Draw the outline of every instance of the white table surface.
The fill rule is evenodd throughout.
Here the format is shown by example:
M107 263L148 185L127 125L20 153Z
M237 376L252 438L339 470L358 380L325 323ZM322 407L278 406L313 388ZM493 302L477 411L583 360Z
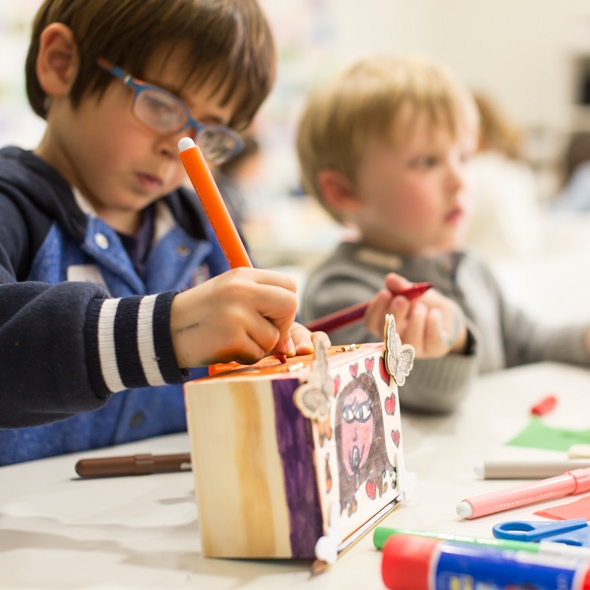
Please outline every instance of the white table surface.
M0 468L0 588L53 589L93 588L181 588L226 589L240 588L381 589L380 554L372 547L372 532L365 536L324 573L312 578L309 573L309 562L228 560L204 558L201 554L192 472L91 480L78 480L73 467L80 457L132 454L142 452L163 453L188 452L189 446L187 435L174 435L90 453L76 454ZM402 415L402 426L407 468L417 474L418 483L412 499L389 515L382 525L470 535L490 536L492 524L511 518L535 518L533 511L568 501L560 499L470 521L459 520L454 510L462 498L522 483L518 481L478 480L473 473L474 463L485 458L546 459L565 458L565 453L503 446L528 423L530 407L547 393L555 392L559 399L556 408L544 418L549 425L578 429L590 427L590 370L546 363L481 376L463 406L452 415L441 417Z

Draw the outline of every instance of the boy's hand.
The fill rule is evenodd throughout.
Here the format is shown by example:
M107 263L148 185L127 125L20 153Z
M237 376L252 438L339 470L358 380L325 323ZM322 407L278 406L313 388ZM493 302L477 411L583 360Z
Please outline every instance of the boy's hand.
M325 332L311 332L304 326L298 323L294 323L291 330L291 335L294 345L296 355L305 355L313 353L318 340L319 339L323 339L327 348L332 344L328 336Z
M467 342L467 330L463 313L456 303L432 289L412 302L401 296L394 297L392 293L409 287L413 284L395 273L389 273L385 279L385 288L377 294L371 303L364 317L364 324L370 332L382 338L384 330L385 314L394 314L397 330L403 343L410 344L414 347L417 358L434 358L443 356L451 352L464 353Z
M171 334L176 357L179 367L186 368L233 361L249 364L256 362L272 351L292 356L296 353L298 341L300 347L307 339L299 330L292 327L297 309L296 281L287 275L267 270L244 268L238 268L222 274L176 296L171 305Z

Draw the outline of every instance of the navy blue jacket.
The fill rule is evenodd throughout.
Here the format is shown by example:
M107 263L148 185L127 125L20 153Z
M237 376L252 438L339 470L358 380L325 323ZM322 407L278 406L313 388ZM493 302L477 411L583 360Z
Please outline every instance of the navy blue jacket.
M92 213L88 205L56 171L33 154L15 147L0 149L0 465L112 445L186 429L182 383L205 373L205 369L189 371L177 367L169 327L170 305L175 294L229 269L227 262L193 192L182 188L161 199L156 205L154 241L146 261L144 279L138 276L116 232Z

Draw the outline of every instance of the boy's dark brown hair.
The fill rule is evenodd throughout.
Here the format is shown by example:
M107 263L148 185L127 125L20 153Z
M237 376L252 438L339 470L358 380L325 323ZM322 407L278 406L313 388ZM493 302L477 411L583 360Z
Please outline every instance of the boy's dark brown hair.
M186 51L186 78L183 83L200 83L211 80L215 82L214 93L223 88L223 105L236 96L240 98L230 126L240 130L246 127L270 91L274 81L276 62L274 43L269 25L261 9L255 0L45 0L35 17L25 69L27 94L33 110L43 118L47 117L46 95L39 84L36 73L36 61L39 50L41 32L51 23L58 22L68 26L72 31L79 50L80 59L79 72L70 94L71 103L75 108L87 93L101 94L114 79L96 65L97 58L101 57L119 66L138 78L142 78L148 61L156 51L170 54L180 48Z

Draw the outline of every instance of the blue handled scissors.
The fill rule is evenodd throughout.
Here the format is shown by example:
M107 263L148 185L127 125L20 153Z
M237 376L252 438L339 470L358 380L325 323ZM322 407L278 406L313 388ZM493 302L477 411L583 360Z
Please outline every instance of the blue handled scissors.
M493 527L493 536L500 539L534 542L539 541L556 542L578 546L590 546L590 527L585 519L570 519L568 520L548 522L540 521L508 521L498 524Z

